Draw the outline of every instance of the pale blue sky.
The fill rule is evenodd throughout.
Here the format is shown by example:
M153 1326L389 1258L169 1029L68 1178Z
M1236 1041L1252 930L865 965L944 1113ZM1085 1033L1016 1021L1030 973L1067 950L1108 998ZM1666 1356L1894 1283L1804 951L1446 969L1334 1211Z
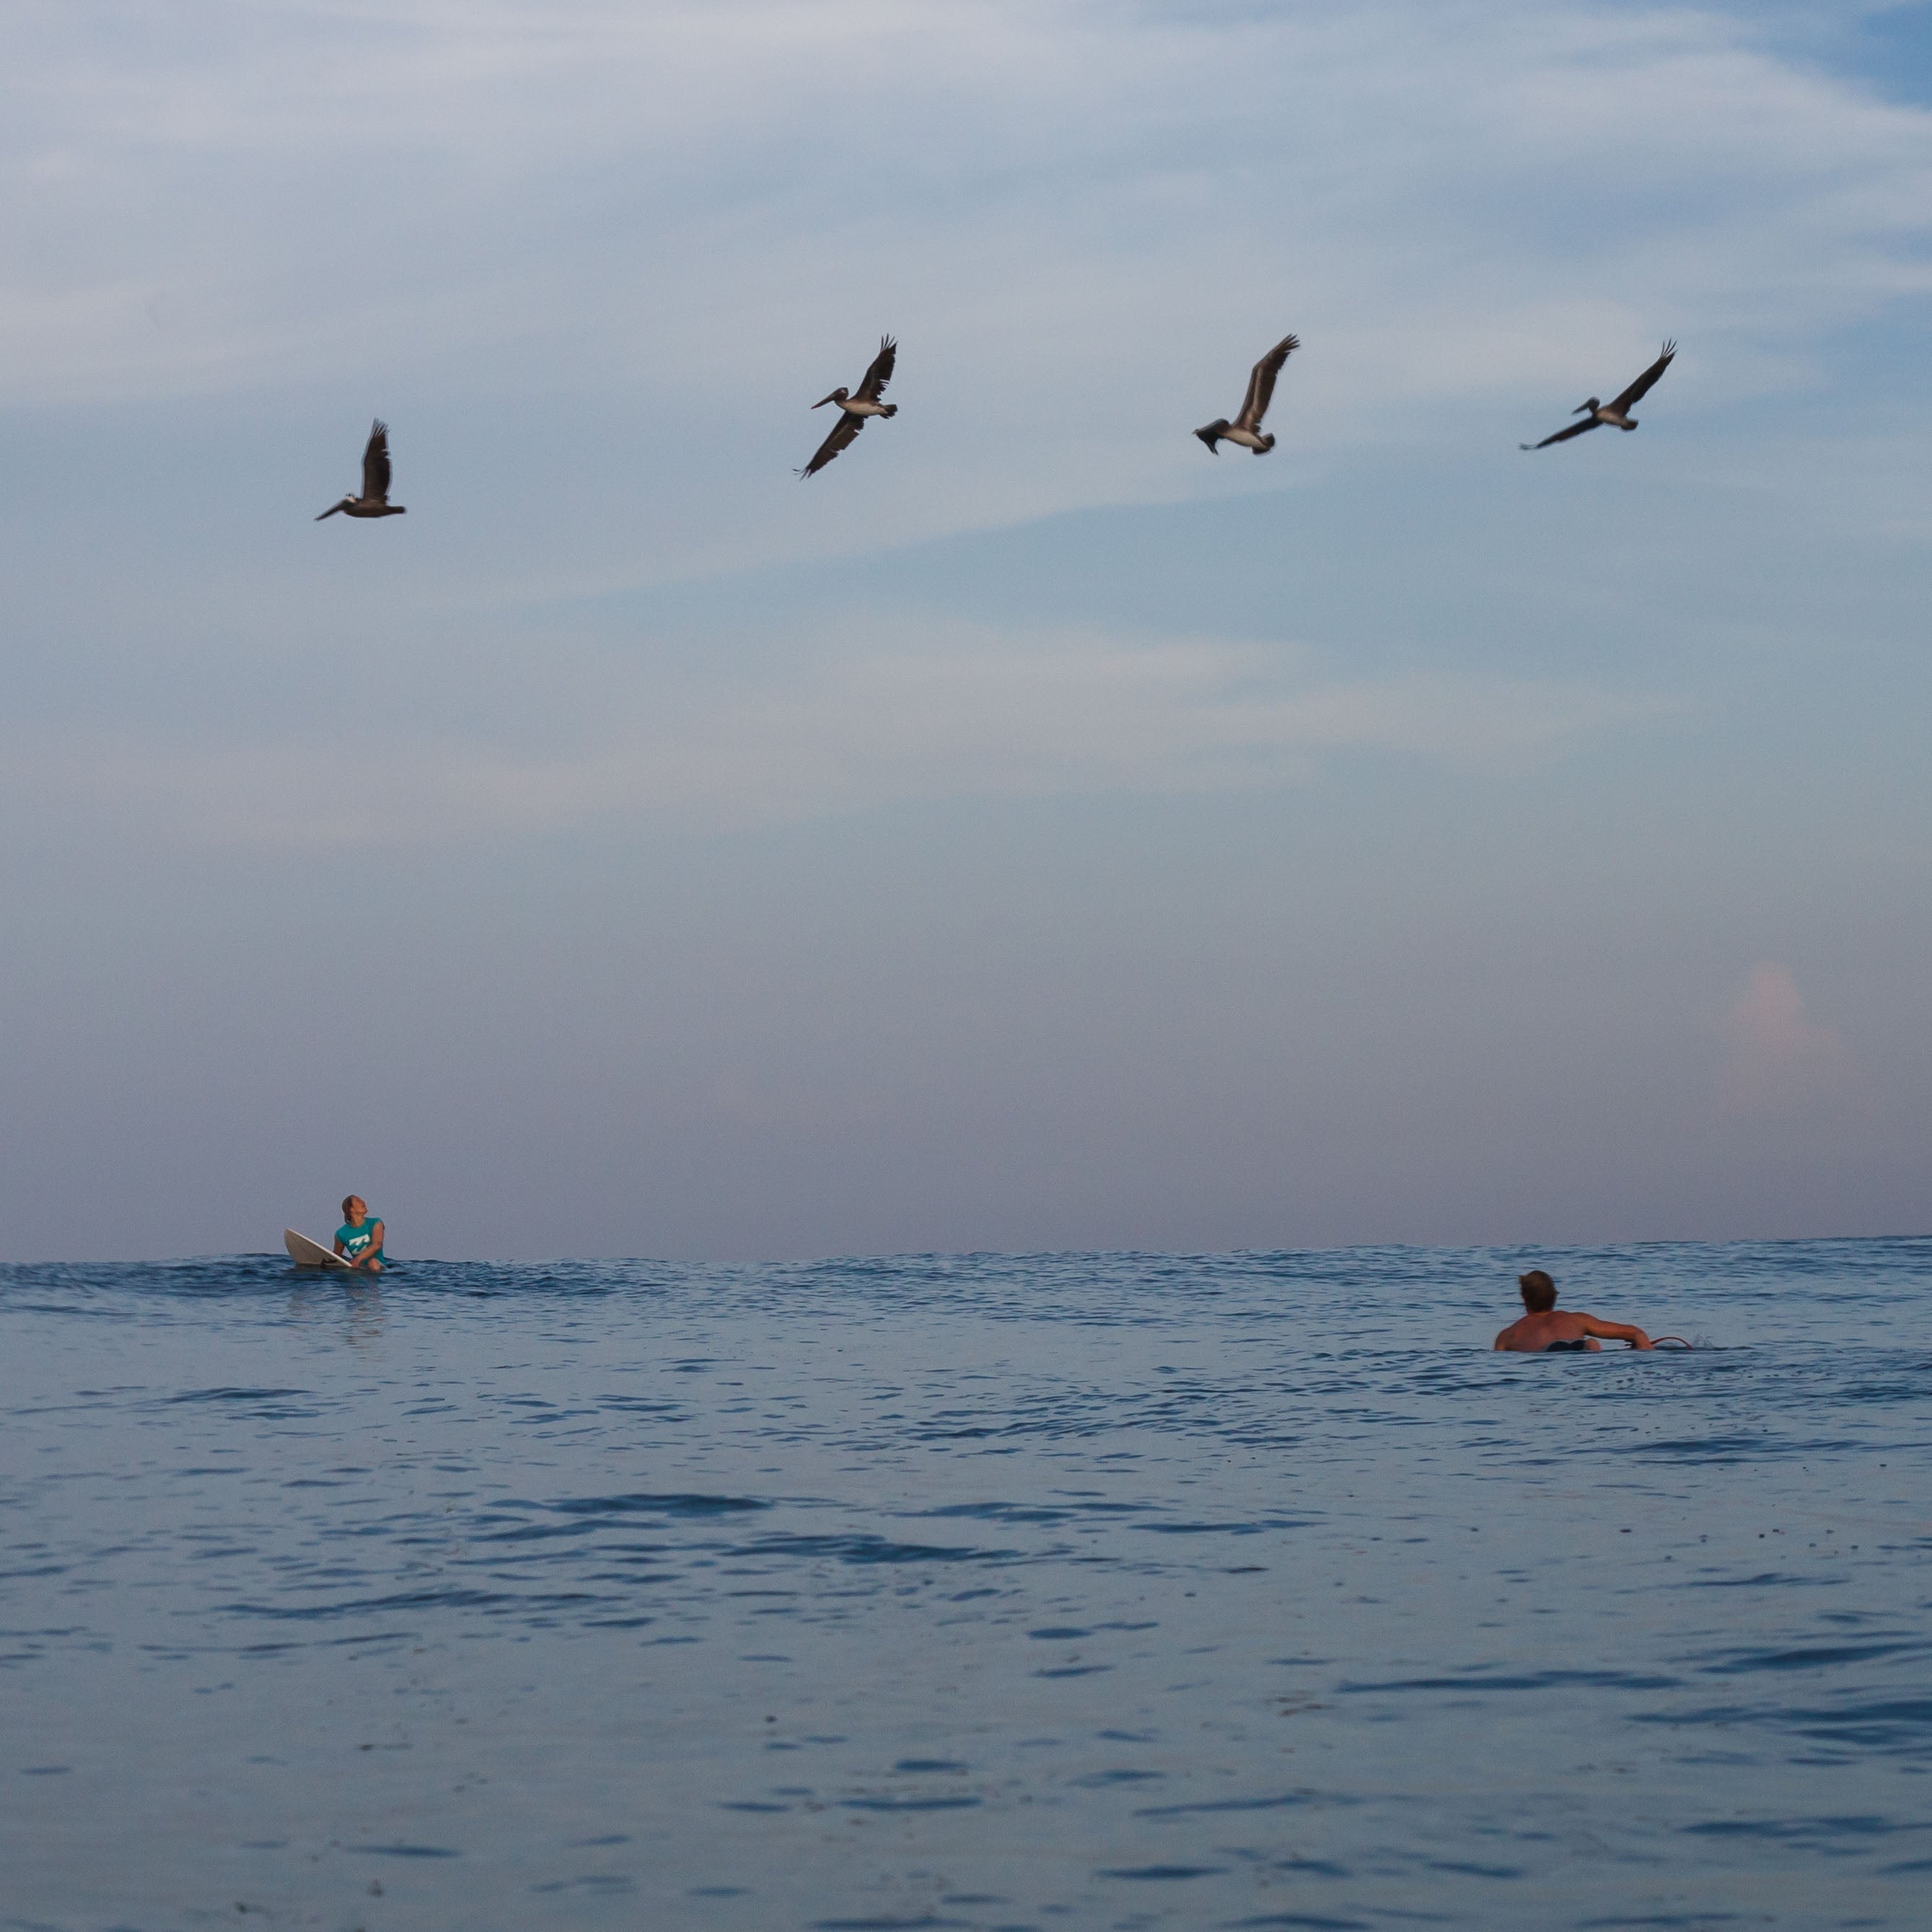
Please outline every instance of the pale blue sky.
M1932 7L1418 4L1181 5L335 0L277 5L24 0L0 27L0 538L8 701L0 710L0 1258L172 1254L269 1246L285 1221L321 1233L352 1186L389 1216L399 1253L760 1257L930 1248L1167 1247L1923 1232L1932 1131L1932 812L1925 783L1932 554ZM898 415L806 485L793 476L885 329L899 335ZM1208 457L1188 431L1236 405L1254 356L1293 328L1270 458ZM1636 434L1517 452L1646 364L1666 334L1682 347ZM404 519L323 524L376 413L389 420Z

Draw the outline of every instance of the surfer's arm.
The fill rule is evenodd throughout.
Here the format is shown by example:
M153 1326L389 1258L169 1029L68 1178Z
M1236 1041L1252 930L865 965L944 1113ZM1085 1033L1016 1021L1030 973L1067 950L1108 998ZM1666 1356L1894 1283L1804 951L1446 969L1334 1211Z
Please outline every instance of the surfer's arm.
M370 1241L355 1266L368 1268L378 1262L382 1249L385 1228L385 1223L379 1220L372 1223Z
M1603 1339L1626 1341L1634 1348L1647 1350L1654 1346L1644 1330L1633 1325L1604 1322L1592 1316L1583 1317L1586 1334Z

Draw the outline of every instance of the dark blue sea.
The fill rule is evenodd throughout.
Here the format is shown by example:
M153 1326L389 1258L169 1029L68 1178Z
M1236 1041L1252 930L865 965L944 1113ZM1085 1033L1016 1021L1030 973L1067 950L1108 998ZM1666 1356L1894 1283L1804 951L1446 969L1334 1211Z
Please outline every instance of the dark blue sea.
M1932 1241L1885 1240L1538 1252L1402 1249L1211 1256L930 1257L756 1268L401 1262L379 1286L298 1274L278 1256L0 1271L0 1926L80 1932L254 1924L330 1928L882 1928L1922 1927L1932 1906ZM1691 1338L1694 1352L1510 1358L1489 1352L1533 1261L1556 1273L1566 1304Z

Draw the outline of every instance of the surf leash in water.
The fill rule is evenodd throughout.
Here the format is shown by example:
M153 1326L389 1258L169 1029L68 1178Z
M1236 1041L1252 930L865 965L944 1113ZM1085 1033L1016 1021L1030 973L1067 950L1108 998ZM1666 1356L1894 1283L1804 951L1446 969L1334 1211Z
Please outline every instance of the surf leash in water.
M1653 1348L1669 1345L1686 1350L1691 1349L1694 1345L1684 1338L1674 1335L1655 1336L1652 1342Z

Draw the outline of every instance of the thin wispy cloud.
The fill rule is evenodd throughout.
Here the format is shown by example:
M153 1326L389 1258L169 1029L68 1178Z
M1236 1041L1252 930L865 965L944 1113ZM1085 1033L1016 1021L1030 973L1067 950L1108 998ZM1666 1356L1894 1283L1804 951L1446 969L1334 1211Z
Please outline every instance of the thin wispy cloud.
M14 814L124 825L142 840L304 848L461 841L617 820L643 826L740 827L946 800L1205 794L1314 783L1332 759L1366 754L1421 760L1474 775L1514 776L1606 732L1654 722L1672 708L1654 700L1562 682L1445 675L1350 681L1316 670L1306 652L1211 641L1123 638L1105 633L872 622L830 636L794 639L798 664L748 683L729 676L662 682L636 667L600 662L601 690L585 689L573 742L542 751L494 735L397 734L378 725L356 744L260 743L201 734L155 742L123 732L45 734L0 754L0 780Z

